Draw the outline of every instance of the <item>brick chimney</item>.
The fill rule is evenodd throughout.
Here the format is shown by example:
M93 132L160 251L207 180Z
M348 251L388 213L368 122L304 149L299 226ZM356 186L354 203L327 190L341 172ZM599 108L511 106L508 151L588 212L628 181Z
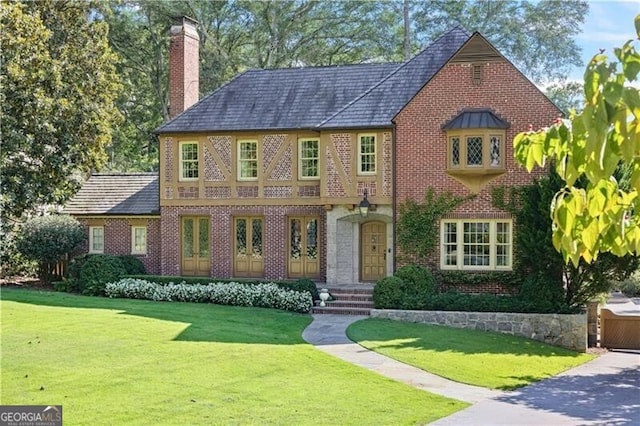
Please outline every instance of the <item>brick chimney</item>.
M180 17L175 20L170 29L169 74L169 118L172 119L194 104L199 100L199 36L196 27L198 22L188 17Z

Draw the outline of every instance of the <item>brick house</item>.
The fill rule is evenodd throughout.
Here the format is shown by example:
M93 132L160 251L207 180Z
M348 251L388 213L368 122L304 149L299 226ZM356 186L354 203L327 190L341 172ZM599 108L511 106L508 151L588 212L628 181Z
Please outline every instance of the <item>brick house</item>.
M513 222L508 214L491 206L491 186L527 184L535 177L514 163L512 141L516 133L551 122L561 112L479 33L470 34L460 28L451 29L408 62L246 71L198 102L198 35L193 22L186 18L172 27L170 61L171 120L157 130L160 141L159 175L93 175L66 208L83 222L90 236L87 251L129 252L142 257L150 273L276 279L307 277L332 285L373 282L392 273L397 266L394 227L400 203L410 197L421 201L428 187L461 195L477 194L438 224L441 231L440 251L427 262L442 270L510 270L513 263ZM125 191L133 197L142 193L142 177L154 182L156 204L122 200ZM91 202L108 183L118 195L94 207ZM371 205L366 216L358 209L365 199ZM127 203L136 207L129 211L116 208Z

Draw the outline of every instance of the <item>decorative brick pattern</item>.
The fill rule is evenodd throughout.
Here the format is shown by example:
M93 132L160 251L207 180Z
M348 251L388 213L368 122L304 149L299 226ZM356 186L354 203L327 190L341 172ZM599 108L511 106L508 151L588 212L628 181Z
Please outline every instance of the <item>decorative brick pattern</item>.
M272 181L291 181L293 174L293 157L292 152L293 150L291 144L288 144L283 154L279 160L278 164L274 167L271 173L267 178L267 180Z
M178 198L183 199L195 199L199 198L199 191L198 187L192 186L188 187L184 187L180 186L182 187L178 187Z
M262 150L262 157L263 173L264 175L274 159L278 151L286 139L286 135L267 135L263 137Z
M382 161L382 196L393 196L393 184L392 180L393 178L392 149L393 137L391 132L383 132Z
M206 143L203 148L204 156L204 162L203 166L204 170L204 180L210 182L214 182L225 181L225 176L214 159Z
M263 190L264 190L264 198L292 198L293 188L292 186L265 186Z
M319 197L320 195L320 185L303 185L298 187L298 196L301 197Z
M409 197L421 201L428 187L433 187L438 192L446 192L465 197L472 194L465 186L447 174L447 145L446 134L441 128L442 124L466 108L489 108L509 122L511 127L507 129L504 158L506 172L487 184L478 194L466 201L452 213L476 219L506 213L492 206L491 191L493 186L512 186L528 184L536 177L544 175L546 171L538 168L530 174L515 162L512 141L517 133L527 130L530 124L537 128L547 125L560 114L556 107L531 83L509 63L504 60L483 64L482 85L474 85L470 77L470 64L454 63L447 64L409 103L396 117L395 148L395 174L396 178L394 190L399 205ZM419 262L432 267L439 267L439 251L434 255ZM403 264L398 261L397 268Z
M326 223L324 209L320 206L199 206L197 207L163 207L161 229L165 243L162 250L161 275L180 275L180 217L187 215L199 215L211 217L211 277L224 278L233 277L233 238L229 238L233 232L233 217L238 216L260 216L264 218L264 231L263 236L265 263L264 280L274 280L287 278L288 225L286 217L294 215L319 216L320 220L319 224L320 270L322 275L317 280L326 281L326 254L324 250L326 246Z
M139 221L138 217L133 216L130 218L108 218L104 219L104 253L115 255L131 255L131 225L129 221L132 219ZM161 273L160 263L161 255L161 249L160 218L146 218L147 228L147 253L143 255L133 255L142 261L148 274L156 275ZM83 245L79 251L86 254L89 250L88 242L89 240L89 223L87 219L77 218L82 225L87 237Z
M377 191L377 187L376 182L366 181L368 182L358 182L357 185L357 195L361 197L365 196L364 195L365 189L367 190L367 195L372 197L376 195Z
M353 148L351 138L349 134L331 134L331 140L337 152L340 163L342 167L347 180L347 184L351 184L352 180L352 176L351 157Z
M232 169L231 152L231 143L232 139L231 136L209 136L208 140L212 145L216 152L223 162L223 166L226 167L228 173L230 173Z
M205 187L205 198L210 199L220 199L231 198L231 187Z
M326 184L328 197L336 197L345 196L346 192L344 188L340 179L334 159L331 155L328 146L327 148L326 154L327 170L327 180Z
M168 137L164 139L165 163L164 172L165 178L165 182L172 182L174 178L174 164L173 164L175 139Z
M237 197L242 198L257 198L258 196L258 186L240 186L242 187L237 187Z

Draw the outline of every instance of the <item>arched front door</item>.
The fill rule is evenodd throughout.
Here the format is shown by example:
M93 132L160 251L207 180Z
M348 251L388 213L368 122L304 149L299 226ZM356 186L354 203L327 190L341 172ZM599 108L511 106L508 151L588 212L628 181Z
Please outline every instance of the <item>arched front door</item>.
M374 282L386 276L386 225L384 222L373 221L361 224L360 241L360 279L364 282Z

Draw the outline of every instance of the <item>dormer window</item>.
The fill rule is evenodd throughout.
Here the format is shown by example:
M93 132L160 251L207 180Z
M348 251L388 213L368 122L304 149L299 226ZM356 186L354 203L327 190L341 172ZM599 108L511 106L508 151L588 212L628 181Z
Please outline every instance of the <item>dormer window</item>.
M463 111L441 127L446 132L447 148L447 172L474 192L478 192L485 184L496 176L505 172L505 148L506 130L510 125L488 109L475 109Z

